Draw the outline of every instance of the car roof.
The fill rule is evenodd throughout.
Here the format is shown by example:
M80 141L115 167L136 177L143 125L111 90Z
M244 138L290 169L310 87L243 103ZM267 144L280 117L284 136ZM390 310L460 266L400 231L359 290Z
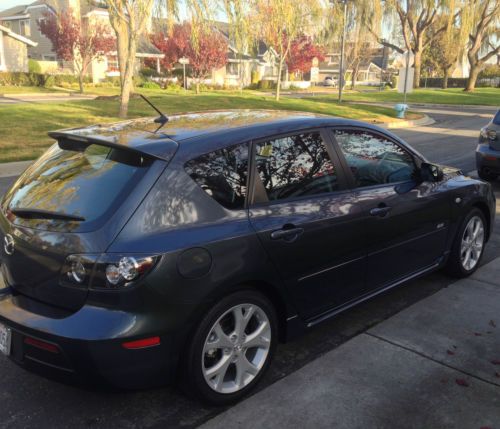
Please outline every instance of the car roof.
M51 137L58 139L85 141L132 150L163 159L170 159L175 146L179 145L184 150L188 150L188 145L192 150L195 143L201 151L210 149L214 147L223 147L227 144L257 139L269 136L319 127L344 125L369 127L373 129L380 129L370 124L342 118L304 112L273 110L226 110L222 111L195 112L169 116L169 121L156 132L160 125L151 118L143 118L108 124L102 124L79 128L62 130L49 133Z

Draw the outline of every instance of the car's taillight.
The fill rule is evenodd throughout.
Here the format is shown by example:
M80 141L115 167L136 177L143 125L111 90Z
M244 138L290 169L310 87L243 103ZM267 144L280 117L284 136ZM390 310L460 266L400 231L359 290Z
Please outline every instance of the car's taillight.
M129 287L153 268L161 257L157 255L117 254L108 253L98 255L88 254L69 255L66 260L61 272L61 284L68 286L72 286L95 289L116 289Z

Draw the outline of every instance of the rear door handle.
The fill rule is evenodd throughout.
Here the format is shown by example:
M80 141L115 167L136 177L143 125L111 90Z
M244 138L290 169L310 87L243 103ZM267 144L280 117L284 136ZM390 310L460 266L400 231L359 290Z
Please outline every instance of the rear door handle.
M386 215L390 212L392 208L388 206L384 206L380 207L372 208L370 211L370 215L374 216L378 216L382 217Z
M304 229L303 228L293 227L294 228L289 228L277 230L272 232L271 235L271 239L276 240L277 240L281 239L286 241L291 242L295 241L304 231Z

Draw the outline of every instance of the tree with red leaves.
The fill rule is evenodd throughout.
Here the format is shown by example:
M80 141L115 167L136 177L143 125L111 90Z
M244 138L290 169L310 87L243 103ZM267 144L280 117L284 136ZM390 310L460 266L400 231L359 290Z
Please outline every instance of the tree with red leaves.
M83 93L83 79L92 61L102 58L105 54L116 49L116 44L114 38L110 36L105 25L98 23L94 23L83 30L80 22L69 9L55 14L49 13L45 15L45 19L39 22L40 31L52 42L53 50L58 57L66 61L72 61L78 75L80 92Z
M172 35L169 38L162 33L152 36L152 42L165 56L162 62L165 68L172 69L174 65L181 57L185 57L189 59L189 67L191 75L195 79L196 91L198 95L201 81L210 76L212 70L217 69L225 65L227 61L227 52L228 46L226 41L220 33L210 27L201 28L194 33L190 23L182 23L184 24L175 25L172 31Z
M291 42L290 51L286 61L289 73L304 73L310 71L313 59L316 58L320 61L323 61L325 57L325 49L319 45L314 44L311 38L306 36L302 36L297 38Z

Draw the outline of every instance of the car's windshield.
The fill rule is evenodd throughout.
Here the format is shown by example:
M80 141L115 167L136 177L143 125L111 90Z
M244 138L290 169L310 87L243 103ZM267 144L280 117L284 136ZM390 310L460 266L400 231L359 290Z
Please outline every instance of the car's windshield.
M115 203L119 203L143 175L151 163L149 159L137 153L91 144L72 150L62 149L56 144L50 149L21 176L4 199L3 208L17 216L15 222L45 229L60 228L62 223L71 222L71 218L82 218L87 227L109 212Z
M500 110L498 110L494 118L493 119L493 123L496 125L500 125Z

